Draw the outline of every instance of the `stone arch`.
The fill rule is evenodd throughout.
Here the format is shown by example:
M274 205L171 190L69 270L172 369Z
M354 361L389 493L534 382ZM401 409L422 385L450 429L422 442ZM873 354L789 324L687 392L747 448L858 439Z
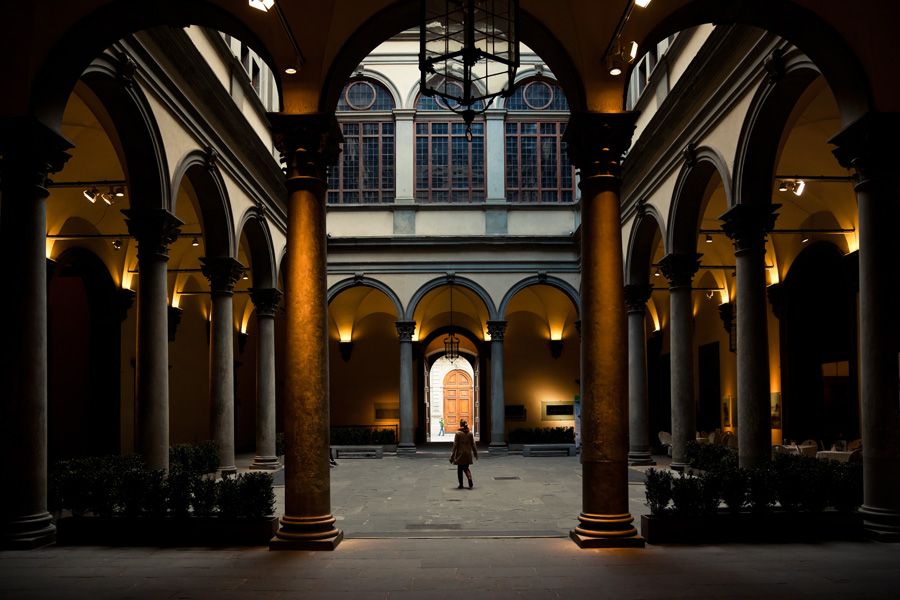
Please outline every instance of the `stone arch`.
M330 64L322 86L319 102L319 111L333 112L341 90L356 68L376 46L392 35L416 26L419 18L419 5L413 2L399 2L388 7L369 18L366 23L351 35ZM585 93L578 70L562 44L547 28L525 10L520 10L519 22L521 39L541 57L554 73L568 100L572 110L583 110L586 106ZM418 92L418 84L408 98L413 103Z
M215 163L215 153L211 148L205 150L195 149L184 155L174 169L171 192L173 214L178 190L184 178L188 178L195 190L199 207L201 228L203 233L206 257L214 258L235 257L237 253L236 243L228 193L222 177Z
M498 314L493 301L487 291L479 284L469 279L456 276L449 272L448 274L430 281L421 286L415 293L407 306L404 316L404 320L413 320L415 311L419 303L426 294L435 289L448 285L452 282L456 286L465 288L475 293L484 304L488 312L489 320L498 320Z
M800 49L821 71L832 90L840 108L842 125L846 127L874 108L871 87L862 64L845 39L823 18L809 9L794 2L779 0L763 0L739 6L717 0L694 0L663 18L645 36L637 35L640 47L646 47L684 29L706 23L737 23L758 27L782 37Z
M544 285L555 288L562 292L567 296L574 306L576 310L576 318L581 319L580 293L571 284L557 277L549 276L536 275L519 281L509 289L501 302L498 311L499 319L505 319L506 311L509 303L517 293L528 287L536 285Z
M103 55L92 62L80 79L103 105L116 129L115 133L121 143L123 165L129 189L129 206L133 209L170 209L171 199L167 164L164 143L151 107L141 89L135 85L124 85L116 76L121 63L110 55Z
M652 262L652 243L658 231L663 244L666 239L666 231L665 220L656 207L651 205L642 205L641 210L631 229L627 245L625 263L625 284L649 284L649 268Z
M246 233L249 249L250 267L252 271L254 287L262 289L277 288L277 277L273 243L269 227L264 214L258 207L253 207L245 213L238 229L237 239L240 239L241 232Z
M673 195L673 200L666 229L666 253L683 254L693 254L697 251L696 247L702 213L706 200L707 188L712 178L718 175L722 182L726 193L726 200L729 206L733 205L731 190L731 176L726 162L716 150L708 147L695 148L679 173Z
M395 308L397 319L401 321L401 317L404 313L402 303L396 293L386 284L376 279L364 276L341 280L330 287L327 292L327 301L329 305L339 294L348 289L353 287L362 286L371 287L380 291L386 295L391 301Z
M137 3L126 0L118 0L95 10L75 24L59 38L40 68L30 99L30 107L34 116L55 131L59 131L67 97L88 64L117 41L129 35L151 27L199 25L213 28L248 43L272 69L278 89L282 89L280 72L262 40L238 18L226 10L209 3L198 0L160 0L150 3Z
M787 124L799 98L820 74L819 70L802 55L793 54L786 58L785 72L776 82L766 81L756 91L740 132L735 160L735 180L729 207L735 202L743 204L770 204L772 195L772 185L777 158Z

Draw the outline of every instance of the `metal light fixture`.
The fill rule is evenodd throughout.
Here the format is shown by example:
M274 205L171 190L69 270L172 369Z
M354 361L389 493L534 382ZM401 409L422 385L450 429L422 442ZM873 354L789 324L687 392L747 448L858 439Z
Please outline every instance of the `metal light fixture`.
M247 271L248 270L244 270L242 276L242 280L248 280L249 278Z
M453 301L452 280L450 283L450 329L448 337L444 339L445 355L452 363L459 357L459 340L453 333Z
M793 192L796 196L800 196L803 192L805 188L805 181L801 180L794 183Z
M467 139L471 140L471 124L476 115L484 112L496 96L512 93L516 70L519 66L519 28L518 24L519 0L422 0L420 12L420 48L421 94L443 98L448 109L462 115L467 126ZM479 102L483 102L481 110L474 108Z
M656 269L653 276L658 277L660 276L660 272L659 268L656 268Z
M708 243L712 243L713 241L713 240L710 234L707 233L706 235L705 242Z
M124 194L125 195L123 186L116 186L113 191L114 196L117 197L124 197Z
M123 244L122 240L118 239L112 242L112 244L114 251L119 251L121 248Z
M83 192L84 197L92 203L95 203L98 196L100 196L100 192L95 188L89 189L91 190L85 189Z
M194 237L192 241L192 246L196 247L199 246L199 241L197 237Z
M249 6L255 8L264 12L266 12L274 6L275 2L274 0L249 0Z
M650 4L651 0L635 0L635 5L640 6L638 7L644 8Z

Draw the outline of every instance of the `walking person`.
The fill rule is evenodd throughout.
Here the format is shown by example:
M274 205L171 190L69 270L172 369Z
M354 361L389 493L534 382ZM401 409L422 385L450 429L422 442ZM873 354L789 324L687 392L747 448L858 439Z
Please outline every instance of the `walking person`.
M443 436L444 434L444 421L443 417L442 417L439 422L440 429L439 432L439 436Z
M466 420L462 419L455 435L450 460L451 463L457 465L457 472L459 484L457 489L463 489L463 472L468 479L468 485L469 489L473 488L473 482L471 473L469 468L473 461L478 459L474 436L468 428Z

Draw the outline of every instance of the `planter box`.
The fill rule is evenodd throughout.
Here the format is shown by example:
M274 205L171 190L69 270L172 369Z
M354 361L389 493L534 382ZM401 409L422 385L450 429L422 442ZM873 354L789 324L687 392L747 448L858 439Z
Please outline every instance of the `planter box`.
M858 539L863 538L862 517L857 513L826 511L815 513L774 511L767 514L721 512L717 515L705 517L654 516L641 515L641 534L650 544L671 543L769 542L785 542Z
M508 448L509 454L522 454L524 444L520 443L509 443Z
M267 545L278 529L279 522L277 516L258 519L232 519L216 517L65 517L57 520L57 543L61 545L155 546L238 546Z
M533 456L574 456L576 452L575 444L559 443L561 444L524 444L522 451L524 457Z

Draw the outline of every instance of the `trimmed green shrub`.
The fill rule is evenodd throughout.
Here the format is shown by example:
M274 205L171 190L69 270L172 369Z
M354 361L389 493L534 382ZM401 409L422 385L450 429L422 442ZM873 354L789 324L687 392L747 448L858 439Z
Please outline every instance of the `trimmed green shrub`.
M191 504L195 515L202 517L211 517L215 512L217 501L217 492L218 488L216 479L202 477L196 477L192 479L191 485L192 499Z
M652 515L659 516L666 514L669 510L669 504L672 498L672 482L674 478L671 471L650 468L645 472L646 480L646 504L650 509Z
M165 480L167 504L169 512L172 516L181 517L189 516L192 499L192 482L197 476L191 474L184 471L172 471Z
M395 430L387 428L378 430L366 427L336 427L330 429L330 441L331 445L390 445L396 443Z
M169 467L172 472L180 471L200 475L216 472L220 464L218 444L214 441L209 440L195 444L178 444L170 447L169 458Z
M241 502L238 516L250 518L260 518L273 515L275 507L275 496L273 488L273 474L261 472L244 473L239 477L240 483L240 496Z
M575 433L573 427L555 427L551 428L519 428L511 429L508 433L508 443L521 444L559 444L563 443L570 444L575 443Z
M282 432L276 434L276 440L275 444L276 448L275 452L276 456L283 456L286 452L286 447L285 434Z
M831 505L838 511L847 512L852 511L863 503L863 463L840 462L828 460L824 461L830 474L831 487L829 496Z
M736 468L732 469L726 469L719 472L720 480L720 486L722 500L731 512L739 512L747 505L748 487L748 471L744 469Z
M762 513L770 512L775 504L776 498L776 475L774 470L769 467L765 467L748 471L747 486L748 490L747 497L751 512Z
M709 443L700 443L695 440L689 440L685 445L685 460L693 468L705 471L721 471L738 467L738 451L721 444Z
M217 491L216 496L219 513L222 517L229 518L234 518L240 515L241 502L240 489L240 478L236 476L224 476L222 480L217 483Z

